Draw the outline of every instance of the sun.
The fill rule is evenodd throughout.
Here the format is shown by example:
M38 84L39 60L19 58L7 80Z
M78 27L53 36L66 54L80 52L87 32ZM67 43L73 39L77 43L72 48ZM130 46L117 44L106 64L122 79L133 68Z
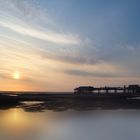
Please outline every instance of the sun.
M13 79L17 80L20 79L21 76L19 72L14 72L13 75Z

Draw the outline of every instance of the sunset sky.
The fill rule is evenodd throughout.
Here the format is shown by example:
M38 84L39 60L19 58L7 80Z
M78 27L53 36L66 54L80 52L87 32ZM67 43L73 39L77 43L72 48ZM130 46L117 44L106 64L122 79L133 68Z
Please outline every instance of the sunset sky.
M36 91L71 91L76 87L82 85L102 86L107 85L114 86L119 86L125 84L140 83L140 7L140 0L0 0L0 90Z

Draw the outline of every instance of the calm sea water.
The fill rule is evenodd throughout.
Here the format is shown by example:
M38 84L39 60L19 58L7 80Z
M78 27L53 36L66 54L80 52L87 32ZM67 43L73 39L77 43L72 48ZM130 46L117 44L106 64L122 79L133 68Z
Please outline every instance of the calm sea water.
M45 109L41 102L25 102L19 105L2 105L0 111L0 140L133 140L140 140L140 111L136 110L108 110L94 110L86 111L64 110L59 111Z

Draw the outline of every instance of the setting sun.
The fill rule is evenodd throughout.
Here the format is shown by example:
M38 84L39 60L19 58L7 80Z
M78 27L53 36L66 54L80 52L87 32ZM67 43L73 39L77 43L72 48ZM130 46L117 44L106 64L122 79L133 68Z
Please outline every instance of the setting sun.
M21 77L19 72L14 72L13 75L13 79L17 79L16 80L20 79L20 77Z

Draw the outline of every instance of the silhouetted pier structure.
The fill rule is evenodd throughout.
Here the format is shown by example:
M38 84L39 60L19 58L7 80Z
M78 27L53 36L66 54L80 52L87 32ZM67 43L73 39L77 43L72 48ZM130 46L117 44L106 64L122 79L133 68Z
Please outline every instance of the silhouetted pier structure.
M82 110L86 110L107 109L140 109L140 98L136 98L140 96L140 86L138 85L128 85L130 86L118 87L98 87L100 88L89 86L85 86L79 87L74 89L74 92L64 92L66 93L58 92L53 93L47 92L0 92L0 109L7 109L11 107L20 107L27 111L42 111L47 109L50 110L60 111L69 109ZM38 101L39 101L38 105L31 105L27 106L25 102L31 102Z
M98 94L96 93L101 94L109 94L113 95L126 94L128 95L133 94L140 94L140 86L138 85L129 85L128 87L124 86L125 87L105 87L107 86L103 87L100 87L98 88L90 86L82 86L74 89L74 93L77 94L91 94L93 93L96 94L94 93Z
M74 92L67 92L63 93L61 92L57 93L41 92L1 92L0 97L0 102L15 102L13 103L24 101L40 101L55 102L53 103L60 102L75 102L83 100L85 101L92 100L95 102L98 101L107 101L111 102L115 100L121 101L122 100L126 100L131 98L140 97L140 86L138 85L128 85L130 86L118 87L101 87L97 88L90 86L85 86L79 87L74 89Z

